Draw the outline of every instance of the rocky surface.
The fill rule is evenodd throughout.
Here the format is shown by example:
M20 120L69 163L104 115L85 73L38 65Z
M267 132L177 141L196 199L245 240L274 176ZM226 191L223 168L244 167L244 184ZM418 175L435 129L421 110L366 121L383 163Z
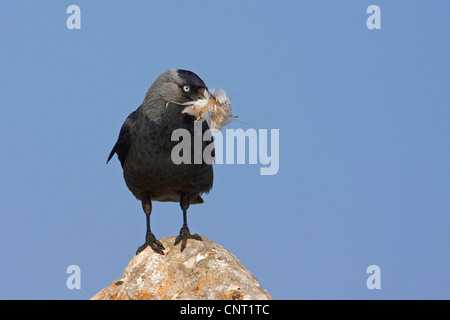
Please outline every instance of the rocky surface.
M221 246L202 236L203 241L189 240L184 251L180 253L180 244L173 246L175 237L169 237L160 240L166 249L164 255L157 254L148 247L138 255L134 256L124 271L121 279L116 280L95 295L91 300L136 300L159 299L170 300L174 299L187 300L209 299L220 300L263 300L272 299L269 293L261 287L257 280L243 265L235 256Z

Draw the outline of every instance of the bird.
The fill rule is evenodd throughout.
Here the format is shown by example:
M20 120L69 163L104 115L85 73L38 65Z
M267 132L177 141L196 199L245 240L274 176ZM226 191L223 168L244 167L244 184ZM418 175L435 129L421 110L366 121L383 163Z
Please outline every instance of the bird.
M150 222L150 216L152 212L152 201L169 202L179 202L183 216L183 224L179 234L175 239L174 246L181 242L181 253L186 247L188 238L199 241L203 239L197 234L191 234L187 224L187 211L190 205L203 203L202 194L209 193L213 185L213 170L212 163L207 163L203 160L199 163L187 163L175 164L171 158L172 148L179 142L171 140L172 132L177 129L187 129L193 138L195 117L182 112L183 108L180 104L205 98L208 91L206 84L198 75L191 71L180 69L168 69L157 77L148 90L141 105L127 117L120 130L118 138L109 155L107 164L116 153L123 170L123 175L126 185L137 200L141 201L146 218L146 230L145 243L137 249L136 255L149 246L154 252L164 255L164 247L151 231ZM206 148L214 150L214 146L208 145L215 142L211 136L210 141L202 141L202 151ZM203 134L209 130L208 121L202 121L201 126ZM194 139L191 139L191 150L194 150Z

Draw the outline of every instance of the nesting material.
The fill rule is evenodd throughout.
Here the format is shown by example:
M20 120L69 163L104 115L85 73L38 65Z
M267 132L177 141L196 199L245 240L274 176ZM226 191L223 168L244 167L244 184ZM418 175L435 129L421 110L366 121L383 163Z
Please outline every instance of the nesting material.
M231 104L230 100L223 89L217 89L215 96L208 91L205 91L205 97L194 101L190 101L185 103L167 102L166 107L170 103L174 103L179 105L186 106L182 112L196 117L196 121L206 121L209 117L209 122L211 131L219 131L223 127L230 123L233 119L238 117L232 114Z

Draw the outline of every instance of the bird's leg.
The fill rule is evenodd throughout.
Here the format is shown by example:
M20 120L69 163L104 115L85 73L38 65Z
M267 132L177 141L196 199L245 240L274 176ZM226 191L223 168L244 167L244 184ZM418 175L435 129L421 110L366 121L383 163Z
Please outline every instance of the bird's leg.
M191 234L188 228L187 223L187 209L189 208L190 200L190 196L187 194L182 194L180 201L180 206L183 211L183 225L180 231L180 233L177 237L175 241L174 245L177 245L181 240L181 252L185 249L186 245L188 239L200 240L201 242L202 238L197 234Z
M165 249L161 242L157 240L153 233L151 232L150 225L150 216L152 208L151 200L142 200L142 203L143 209L146 215L146 234L145 243L137 249L136 255L140 253L142 251L148 246L149 246L157 253L164 255L163 250Z

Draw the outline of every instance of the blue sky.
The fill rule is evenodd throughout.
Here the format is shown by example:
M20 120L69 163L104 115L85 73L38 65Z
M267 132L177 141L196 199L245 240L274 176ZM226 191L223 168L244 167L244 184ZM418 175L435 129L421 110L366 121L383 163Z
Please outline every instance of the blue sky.
M274 176L260 176L260 165L216 165L214 187L203 203L189 208L189 229L213 240L235 254L275 299L449 299L450 187L450 89L450 53L448 19L450 4L446 1L138 1L126 7L122 1L73 1L0 1L0 197L1 299L87 299L119 277L145 236L145 218L140 204L126 188L117 158L106 166L106 160L126 116L138 107L154 79L167 68L181 68L195 71L210 87L223 87L233 99L233 109L241 122L234 121L227 128L280 129L280 171ZM152 230L158 238L177 235L182 224L182 214L177 203L153 203ZM366 289L366 267L377 264L381 270L381 290ZM381 9L381 30L368 30L366 7L376 3ZM66 8L74 3L81 8L81 30L68 30ZM81 270L81 290L68 290L66 267L77 264Z

